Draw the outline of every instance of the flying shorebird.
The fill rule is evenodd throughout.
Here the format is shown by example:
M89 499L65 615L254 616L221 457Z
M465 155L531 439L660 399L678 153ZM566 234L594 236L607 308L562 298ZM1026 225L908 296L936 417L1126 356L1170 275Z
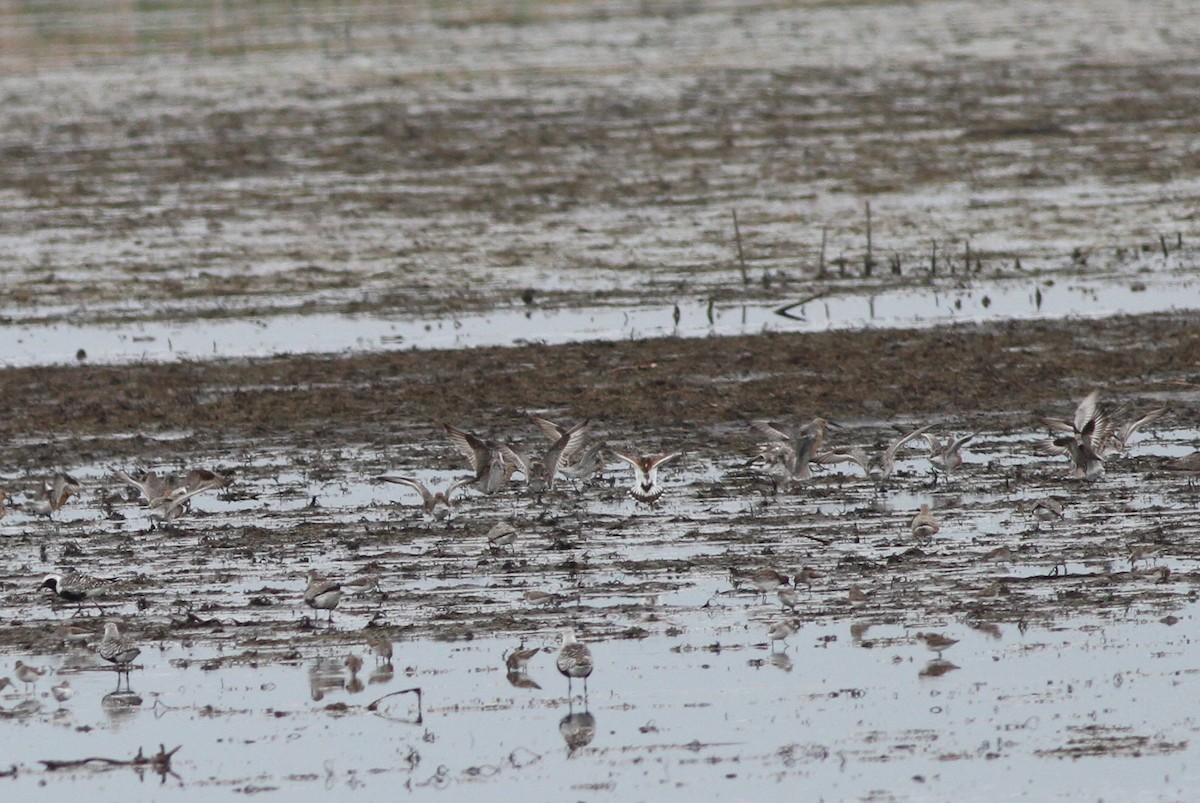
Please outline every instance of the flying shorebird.
M453 510L452 495L457 489L475 482L476 477L466 477L454 481L443 491L432 492L422 483L415 479L403 477L378 476L376 480L407 486L416 490L421 495L424 512L436 521L443 521L449 517Z
M585 420L563 432L550 448L540 459L526 455L520 451L511 447L507 447L509 453L517 460L519 469L523 473L532 493L539 494L545 490L552 490L556 476L564 465L576 454L585 443L589 421Z
M562 630L562 646L556 660L557 670L568 679L569 697L573 697L572 692L572 680L576 678L582 678L584 685L584 699L587 699L587 679L593 671L593 657L589 648L584 644L577 641L575 631L570 628Z
M572 456L564 456L558 469L560 474L568 479L581 481L604 469L604 451L607 445L603 440L590 442L585 441L576 448ZM554 444L571 431L572 427L565 427L540 416L531 416L532 421L545 436Z
M948 479L953 471L963 465L961 449L965 444L980 434L979 429L970 434L955 440L948 440L944 443L935 436L927 433L923 436L928 443L930 452L929 458L934 474L934 482L936 483L938 470L942 471Z
M329 622L332 618L332 611L339 605L342 594L341 585L335 582L323 577L314 570L309 570L307 574L307 583L304 595L304 603L315 610L327 610L329 614Z
M1070 458L1075 479L1093 479L1104 473L1104 459L1102 455L1105 445L1113 433L1113 425L1110 417L1098 404L1099 390L1094 390L1079 402L1072 420L1043 419L1043 423L1059 435L1043 442L1042 449L1049 454L1066 455Z
M826 426L838 426L819 416L803 426L792 429L776 423L764 420L752 420L750 425L767 438L767 443L760 447L764 452L771 452L775 458L786 464L791 463L791 479L806 481L812 478L810 463L814 462L823 445Z
M672 453L650 458L650 457L635 456L615 451L613 455L632 466L635 473L635 482L629 493L639 503L652 506L657 502L666 489L658 484L657 477L658 468L665 463L680 457L682 453Z
M84 488L83 484L73 477L63 472L58 472L50 479L44 481L41 489L36 497L25 503L24 508L27 512L53 520L54 513L63 507L72 495L79 495Z
M481 438L474 434L447 424L442 425L455 448L470 462L474 476L470 483L486 494L490 495L501 489L509 481L516 470L520 468L520 461L510 447L493 440Z
M1121 424L1115 427L1107 441L1101 447L1103 454L1122 454L1129 450L1131 437L1142 427L1152 424L1168 412L1168 408L1162 407L1151 411L1142 417ZM1125 413L1127 406L1123 405L1109 417L1113 419Z
M926 425L910 432L894 440L877 457L869 458L861 448L845 449L827 451L817 456L816 462L827 464L842 462L853 462L861 466L878 488L883 489L894 473L896 455L901 448L910 441L925 434L932 425Z

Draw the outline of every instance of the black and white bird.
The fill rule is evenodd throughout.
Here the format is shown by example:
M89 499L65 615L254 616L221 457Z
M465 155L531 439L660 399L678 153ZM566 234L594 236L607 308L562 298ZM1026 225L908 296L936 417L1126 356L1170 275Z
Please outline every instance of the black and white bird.
M639 503L651 506L657 502L665 491L664 487L658 483L657 473L660 466L681 456L679 452L653 457L642 457L614 451L614 456L627 463L633 468L635 475L635 482L629 493Z
M120 633L118 626L115 622L107 622L105 626L103 637L97 648L97 654L103 659L115 665L118 671L128 672L129 666L137 657L140 653L140 648L129 639Z
M111 581L73 571L47 574L38 589L48 589L60 599L78 604L78 613L82 613L84 603L91 602L99 607L95 600L108 594L113 585Z

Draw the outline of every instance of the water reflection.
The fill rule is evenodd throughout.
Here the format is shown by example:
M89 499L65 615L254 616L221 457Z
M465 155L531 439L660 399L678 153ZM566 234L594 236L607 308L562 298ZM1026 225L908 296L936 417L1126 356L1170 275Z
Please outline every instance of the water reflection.
M579 749L587 746L593 741L596 730L596 719L588 710L576 714L569 709L568 715L562 718L559 723L559 732L566 744L568 757L572 757Z

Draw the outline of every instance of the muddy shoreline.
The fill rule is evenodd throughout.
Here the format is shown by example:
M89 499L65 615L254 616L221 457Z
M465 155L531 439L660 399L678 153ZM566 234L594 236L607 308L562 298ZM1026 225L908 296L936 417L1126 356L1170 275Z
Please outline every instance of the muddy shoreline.
M525 425L527 412L548 411L573 419L591 418L639 436L658 429L664 438L692 438L687 429L711 430L758 417L823 415L830 418L911 421L940 415L1014 426L1053 412L1096 386L1121 399L1168 399L1185 410L1194 406L1200 333L1190 315L1158 315L1107 319L1001 323L928 329L651 340L426 352L414 351L163 364L15 368L2 371L0 402L9 412L0 423L0 437L25 442L9 450L7 471L69 463L69 438L170 431L217 433L224 437L293 435L305 439L319 431L334 441L398 442L441 421L464 422L485 429ZM111 442L112 456L138 459L139 444Z

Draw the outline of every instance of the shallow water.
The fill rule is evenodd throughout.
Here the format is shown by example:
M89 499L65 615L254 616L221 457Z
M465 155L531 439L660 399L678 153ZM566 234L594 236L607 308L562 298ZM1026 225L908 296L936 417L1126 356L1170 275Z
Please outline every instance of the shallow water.
M0 227L0 365L107 363L879 328L1196 310L1194 100L1199 18L1189 2L965 4L949 0L899 6L878 3L338 4L108 8L41 3L0 10L4 226ZM115 494L110 442L76 435L62 414L9 446L42 445L89 489L51 524L10 508L1 522L0 675L20 659L56 673L0 696L11 798L197 799L217 791L305 798L416 794L499 799L715 799L778 796L879 799L1189 798L1195 788L1192 626L1197 616L1196 486L1162 464L1194 450L1200 433L1174 413L1094 483L1071 482L1065 460L1036 453L1044 433L1012 411L963 411L938 425L979 435L956 477L933 484L918 450L907 451L886 494L843 466L779 497L745 463L751 434L602 432L688 453L665 471L663 504L646 511L627 498L629 470L613 465L595 482L535 500L513 488L491 498L464 490L448 526L425 521L412 490L373 482L380 473L412 475L440 489L465 469L448 445L417 424L397 420L375 444L348 443L335 432L282 441L210 431L151 432L145 455L237 469L228 492L202 495L175 527L151 533L144 508ZM116 676L51 634L76 611L35 590L43 572L70 566L119 582L101 608L143 646L130 681L141 705L105 707ZM569 751L563 728L588 726L553 665L558 629L574 624L597 657L586 709L596 719L590 743ZM784 612L775 597L733 587L732 569L817 570L799 589L798 631L783 649L765 638ZM311 568L344 580L377 573L382 590L347 594L328 625L300 601ZM43 772L39 759L126 758L180 745L168 778L121 769ZM529 668L540 689L515 689L503 673L503 654L521 642L546 647ZM839 445L871 445L894 436L890 421L865 421L838 431ZM908 522L925 501L943 521L931 543L914 544ZM1038 526L1019 506L1047 495L1065 502L1066 518ZM6 466L1 482L20 503L42 479L26 466ZM513 521L522 535L511 552L489 551L483 534L497 521ZM396 643L391 676L364 650L365 638L382 632ZM370 700L415 685L423 690L419 725L411 696L391 698L384 716L364 710ZM941 665L914 637L922 630L958 638ZM78 690L61 713L44 693L61 676ZM864 276L866 200L871 200L874 276ZM364 656L360 690L342 663L349 653ZM739 264L730 213L737 210L746 265Z

